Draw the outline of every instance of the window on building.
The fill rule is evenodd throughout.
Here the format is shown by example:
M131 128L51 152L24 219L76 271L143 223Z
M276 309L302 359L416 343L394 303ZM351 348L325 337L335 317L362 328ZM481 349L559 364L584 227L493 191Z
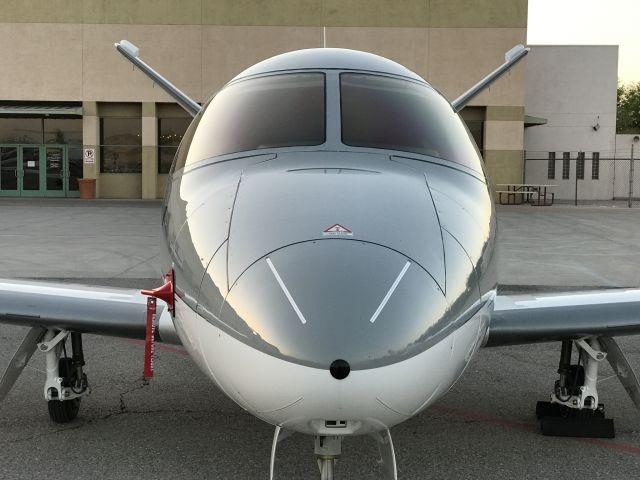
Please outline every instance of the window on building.
M158 174L168 174L170 170L173 160L181 140L188 127L191 122L191 118L158 118Z
M555 152L549 152L548 155L548 179L555 179L555 163L556 159L555 156Z
M63 144L82 145L83 143L82 124L82 119L56 118L44 118L44 143L51 144Z
M43 144L43 133L42 118L0 118L0 143L5 144Z
M82 119L78 118L0 118L0 144L65 144L82 145Z
M486 113L486 107L467 106L460 111L460 115L463 120L476 143L479 150L483 152L484 146L484 129Z
M593 152L592 155L592 162L591 177L594 181L599 179L599 152Z
M80 147L72 148L74 147L68 147L68 163L69 175L68 186L70 191L79 191L78 179L83 178L83 149Z
M576 173L577 179L581 179L582 180L584 179L585 159L585 153L583 152L578 152L578 154L576 166Z
M482 151L484 148L483 142L484 128L484 122L482 121L468 120L470 121L464 120L467 127L479 150Z
M563 152L562 178L565 179L569 179L570 177L570 152Z
M104 117L100 121L100 169L101 173L141 173L142 167L142 131L141 118Z

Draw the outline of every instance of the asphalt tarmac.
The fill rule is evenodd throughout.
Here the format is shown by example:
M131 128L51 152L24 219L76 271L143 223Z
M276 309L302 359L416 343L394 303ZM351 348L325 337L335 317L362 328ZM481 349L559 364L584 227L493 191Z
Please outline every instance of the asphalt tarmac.
M86 335L85 350L92 393L83 400L79 419L65 426L50 422L43 396L43 357L37 353L0 408L0 479L128 479L139 478L224 479L267 478L273 428L248 414L228 399L207 380L180 347L158 346L155 377L147 384L141 380L143 352L140 342ZM546 398L555 380L559 350L557 343L481 350L456 386L429 410L392 429L400 479L608 478L613 479L637 478L640 473L640 416L607 365L603 366L599 393L609 416L616 420L617 436L613 441L543 437L534 416L535 401ZM0 276L11 278L46 278L61 281L142 288L157 285L160 273L156 264L160 241L159 202L146 202L0 199ZM640 209L520 206L500 208L500 280L504 292L640 286ZM296 434L279 444L276 467L277 478L319 479L311 438ZM379 478L375 443L367 437L346 438L336 472L338 479ZM4 368L25 334L25 328L0 325L0 368ZM620 340L633 365L640 369L640 337Z

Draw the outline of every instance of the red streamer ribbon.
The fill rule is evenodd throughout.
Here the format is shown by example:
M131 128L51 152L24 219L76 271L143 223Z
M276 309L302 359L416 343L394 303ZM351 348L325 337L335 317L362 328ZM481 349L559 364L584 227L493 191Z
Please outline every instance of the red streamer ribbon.
M149 379L153 377L154 357L154 352L155 348L154 344L155 330L156 304L156 297L149 297L147 300L147 311L146 332L145 341L144 364L144 373L143 375L145 380Z

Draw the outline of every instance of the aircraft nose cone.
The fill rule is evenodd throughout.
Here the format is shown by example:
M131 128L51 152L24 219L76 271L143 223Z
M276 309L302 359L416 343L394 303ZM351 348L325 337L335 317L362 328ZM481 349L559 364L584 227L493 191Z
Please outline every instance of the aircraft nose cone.
M232 287L220 313L220 319L238 339L274 356L305 365L328 370L335 379L344 379L353 370L372 368L393 363L421 352L436 342L449 322L447 303L441 289L429 273L411 259L389 248L362 241L334 239L303 242L282 248L257 261L243 273Z

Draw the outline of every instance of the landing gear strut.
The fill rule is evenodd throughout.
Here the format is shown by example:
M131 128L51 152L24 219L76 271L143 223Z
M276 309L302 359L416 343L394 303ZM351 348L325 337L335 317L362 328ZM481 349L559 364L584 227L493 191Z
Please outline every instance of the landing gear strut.
M334 480L334 471L335 461L340 458L342 451L342 436L315 436L315 453L322 480Z
M605 418L604 407L598 400L597 384L599 364L608 356L596 338L591 338L574 341L562 341L560 362L558 370L559 378L555 383L554 389L549 402L537 402L536 415L540 421L543 435L606 438L613 438L615 434L613 420ZM578 352L578 364L571 364L572 347L575 342Z
M55 423L67 423L75 419L79 411L81 398L90 392L86 374L82 371L85 364L83 352L81 334L76 332L46 330L43 341L38 344L38 349L46 355L46 380L43 394L48 402L48 409L50 417ZM67 357L66 340L71 336L72 358Z

